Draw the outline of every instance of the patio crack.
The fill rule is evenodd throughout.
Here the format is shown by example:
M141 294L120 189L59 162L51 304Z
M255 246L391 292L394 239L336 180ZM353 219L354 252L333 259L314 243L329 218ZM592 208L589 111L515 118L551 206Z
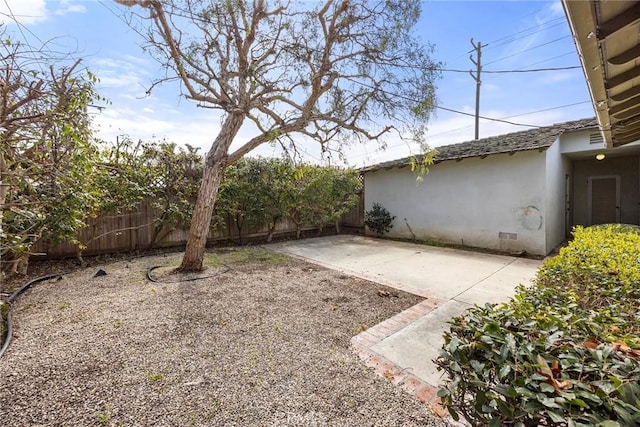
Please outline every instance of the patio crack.
M457 301L457 298L468 291L501 271L515 262L518 258L515 258L509 262L485 277L479 280L468 287L451 298L451 300L455 300ZM466 303L462 301L458 301L459 302L466 304L468 303Z

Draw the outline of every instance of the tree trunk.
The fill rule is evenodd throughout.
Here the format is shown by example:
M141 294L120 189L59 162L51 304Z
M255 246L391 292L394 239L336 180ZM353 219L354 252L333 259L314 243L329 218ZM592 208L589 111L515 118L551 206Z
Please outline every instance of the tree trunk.
M273 223L269 225L268 233L266 241L269 243L272 241L274 235L276 224L275 220Z
M267 242L271 242L275 233L275 230L278 223L281 219L281 218L282 217L279 215L272 217L270 223L269 221L268 230Z
M238 232L238 244L242 246L243 241L242 240L242 229L244 221L242 216L241 214L237 214L235 220L236 228Z
M0 234L3 230L4 206L9 190L9 184L5 182L5 170L7 169L3 154L4 153L0 152ZM1 264L0 266L0 273L1 271Z
M178 270L185 272L194 272L202 270L207 238L217 196L226 162L227 151L243 122L244 114L241 112L228 115L224 122L220 131L206 157L202 180L192 218L185 252L182 262Z
M203 172L203 176L192 218L184 256L181 264L179 270L184 272L201 271L203 267L204 254L211 221L218 192L222 178L224 153L211 153L211 150L207 156Z
M164 219L166 219L166 214L167 208L165 205L164 209L165 208L158 222L154 227L154 230L147 248L149 250L153 248L159 235L161 231L164 226L162 224Z

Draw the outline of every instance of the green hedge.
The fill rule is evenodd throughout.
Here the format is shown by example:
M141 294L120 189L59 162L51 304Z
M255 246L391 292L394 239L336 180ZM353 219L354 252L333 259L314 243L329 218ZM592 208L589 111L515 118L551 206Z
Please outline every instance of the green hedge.
M520 287L512 302L498 306L475 307L451 321L440 356L435 362L448 377L445 385L438 393L455 420L461 416L473 425L505 425L526 426L549 425L588 426L613 426L640 425L640 316L638 308L640 297L640 234L637 227L611 225L575 229L573 242L543 264L532 287Z

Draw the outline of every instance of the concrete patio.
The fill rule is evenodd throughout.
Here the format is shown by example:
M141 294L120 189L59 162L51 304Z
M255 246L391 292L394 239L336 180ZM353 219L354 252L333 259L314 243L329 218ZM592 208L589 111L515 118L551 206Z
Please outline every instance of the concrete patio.
M475 304L507 302L519 284L529 285L542 261L537 260L430 246L350 235L339 235L266 245L268 249L424 297L426 301L410 311L399 315L391 321L368 334L370 339L361 340L368 353L377 356L388 365L395 365L397 372L406 372L434 389L438 386L440 376L433 361L443 343L442 336L449 320Z

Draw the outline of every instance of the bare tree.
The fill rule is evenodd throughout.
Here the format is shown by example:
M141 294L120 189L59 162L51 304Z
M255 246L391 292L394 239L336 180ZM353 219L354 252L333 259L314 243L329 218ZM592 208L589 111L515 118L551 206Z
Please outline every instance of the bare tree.
M205 158L204 174L192 220L185 254L180 269L184 271L202 270L207 234L224 168L263 143L276 143L295 148L294 135L318 142L324 151L337 150L349 143L376 140L383 144L390 135L405 139L420 139L424 134L425 124L433 108L438 65L430 59L431 47L420 43L410 32L420 16L420 2L412 0L326 0L311 10L306 3L258 0L115 0L125 6L140 6L146 13L136 15L145 29L147 48L160 63L167 74L152 85L172 80L179 80L185 97L194 101L201 107L219 110L223 115L221 128ZM229 148L243 126L255 130L255 135L232 152Z

